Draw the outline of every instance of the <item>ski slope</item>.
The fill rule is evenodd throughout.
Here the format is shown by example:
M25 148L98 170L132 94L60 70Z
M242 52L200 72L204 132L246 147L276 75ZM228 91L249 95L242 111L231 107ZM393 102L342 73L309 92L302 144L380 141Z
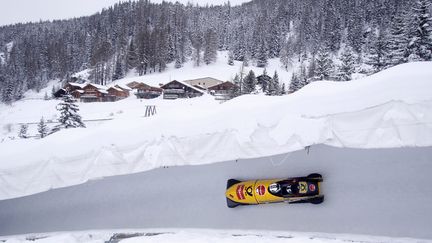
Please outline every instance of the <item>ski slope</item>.
M415 148L365 149L336 148L317 144L309 149L263 158L249 159L197 166L178 166L153 170L146 172L94 180L82 185L58 189L26 197L0 201L0 235L23 234L47 232L113 229L118 232L131 228L159 229L158 232L168 232L173 228L192 228L230 230L247 230L251 232L269 231L298 232L320 232L317 237L321 234L349 234L403 238L425 239L424 242L432 242L430 223L432 215L432 189L429 185L432 168L432 147ZM307 175L312 172L320 172L324 175L323 190L325 201L321 205L303 204L273 204L238 207L234 209L227 208L224 194L227 179L234 178L242 180L264 178L278 178ZM400 239L386 240L382 239L378 242L423 242L418 240ZM175 242L182 242L182 236L170 238ZM356 240L354 236L344 240ZM374 242L369 239L362 242ZM334 236L337 240L341 236Z

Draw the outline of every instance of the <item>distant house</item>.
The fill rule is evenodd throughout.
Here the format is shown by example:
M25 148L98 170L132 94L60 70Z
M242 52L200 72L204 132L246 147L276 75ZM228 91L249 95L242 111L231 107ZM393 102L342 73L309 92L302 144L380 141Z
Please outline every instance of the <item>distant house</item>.
M158 97L163 93L163 89L161 88L151 86L143 83L139 83L139 84L135 86L136 91L135 96L136 94L137 98L144 99L150 99Z
M132 89L126 85L115 85L114 87L120 88L120 89L124 90L124 91L129 93Z
M105 86L90 83L83 87L83 92L80 96L81 101L84 102L93 102L110 101L114 101L115 99L111 96L109 94Z
M71 92L69 92L74 98L78 100L84 92L83 90L78 89L76 90L75 90Z
M233 83L228 81L220 84L218 84L208 88L208 90L212 96L213 94L217 100L227 100L232 98L232 95L233 91L236 87L237 86Z
M126 98L129 96L129 91L126 91L116 86L112 86L114 87L110 87L107 89L108 95L104 96L106 97L104 101L114 101Z
M207 89L210 87L223 83L223 81L214 78L208 77L203 77L205 78L200 78L196 79L188 80L183 81L183 82L193 86L200 87Z
M163 98L166 99L188 98L191 98L201 96L204 94L204 91L195 87L194 86L187 83L175 80L172 81L160 87L163 89Z
M56 98L60 98L67 94L68 92L63 88L62 88L58 90L54 93L53 92L53 97Z

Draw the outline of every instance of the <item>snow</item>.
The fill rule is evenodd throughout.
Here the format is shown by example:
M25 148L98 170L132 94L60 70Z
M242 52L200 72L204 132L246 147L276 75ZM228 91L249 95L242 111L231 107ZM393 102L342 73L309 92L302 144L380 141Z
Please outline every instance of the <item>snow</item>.
M243 243L257 242L266 243L342 243L346 242L359 243L367 242L372 243L426 243L432 241L407 238L396 238L356 235L329 234L317 233L277 232L279 231L243 231L227 230L223 231L217 230L206 230L190 229L186 230L176 229L168 229L164 230L158 229L144 231L134 230L126 230L120 233L116 232L102 231L70 232L63 232L44 234L23 235L0 238L0 241L5 239L5 243L25 243L29 242L40 243L56 243L60 242L67 243L102 243L107 242L132 243L151 242L160 243L172 243L176 242L189 243L213 242L222 243L232 243L230 242Z
M80 103L81 114L84 120L100 120L87 122L87 129L71 129L58 132L43 139L7 140L0 144L0 161L7 161L0 164L0 200L28 195L56 188L79 184L95 178L140 172L164 166L205 164L241 158L254 158L290 152L315 144L326 144L339 147L374 148L421 146L432 146L432 86L432 62L423 62L400 65L372 76L349 82L315 82L293 94L280 97L269 97L262 95L248 95L220 104L207 94L199 98L170 101L159 99L140 101L133 97L113 103ZM56 112L54 108L58 101L33 100L18 102L9 107L2 105L0 109L0 125L22 122L37 122L42 115L47 119L56 119ZM230 76L230 68L236 69L225 64L226 71L219 65L174 70L171 75L193 78L205 71L216 70L222 75ZM149 75L131 80L120 80L119 84L144 80L158 82L170 73ZM157 115L145 118L144 113L147 105L156 105ZM99 119L112 119L105 122Z
M134 81L145 83L152 86L159 87L159 84L165 84L173 80L184 81L207 77L211 77L223 81L232 81L237 73L239 73L243 62L235 61L233 66L227 65L228 55L228 51L218 52L218 57L216 63L208 65L202 64L197 68L191 61L184 64L182 68L176 69L173 63L167 65L167 71L161 73L157 72L152 73L139 77L134 76L114 81L115 84L127 84ZM269 76L273 76L274 72L278 72L280 82L288 85L292 76L292 70L287 71L281 68L281 64L278 58L268 60L269 63L266 69ZM263 73L264 68L260 68L250 65L244 68L244 76L251 70L253 70L257 77Z

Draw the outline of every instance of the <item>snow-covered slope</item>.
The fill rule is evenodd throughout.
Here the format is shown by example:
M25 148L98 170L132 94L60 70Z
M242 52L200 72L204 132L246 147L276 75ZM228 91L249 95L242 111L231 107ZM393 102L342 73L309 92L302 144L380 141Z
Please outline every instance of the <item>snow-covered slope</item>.
M154 242L159 243L170 242L195 243L208 242L229 243L233 242L240 243L248 243L252 242L271 243L342 243L346 242L359 243L367 242L372 243L425 243L430 241L417 239L403 238L396 238L369 236L351 235L331 234L284 232L252 231L229 231L207 230L188 230L168 229L164 230L157 229L144 231L136 230L126 230L122 232L96 231L60 233L38 234L25 235L6 237L0 240L5 240L6 243L56 243L60 242L77 243L101 243L105 242L110 243L118 242L123 243L138 243L145 242L149 243Z
M132 98L114 103L80 104L84 118L107 116L113 118L109 121L92 123L87 129L71 129L59 132L40 140L16 140L0 143L0 161L7 161L0 164L0 199L18 197L56 188L82 183L93 178L144 171L166 165L205 164L239 158L249 158L284 153L320 143L343 147L373 148L409 146L432 146L432 62L422 62L401 65L366 78L350 82L314 82L295 94L279 97L269 97L257 95L243 96L220 105L208 96L187 100L166 101L159 99L142 102ZM158 113L155 117L143 118L144 107L151 104L156 105ZM1 109L3 122L14 117L15 110ZM53 101L38 101L40 106L54 106ZM25 110L35 110L35 103L31 103ZM16 103L16 107L26 107Z

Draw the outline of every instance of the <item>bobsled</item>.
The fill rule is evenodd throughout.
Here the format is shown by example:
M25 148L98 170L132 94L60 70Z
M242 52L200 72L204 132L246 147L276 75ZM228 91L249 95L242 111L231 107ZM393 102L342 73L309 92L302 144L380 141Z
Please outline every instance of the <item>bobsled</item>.
M323 181L323 177L318 172L304 177L297 177L282 179L255 180L245 181L241 181L234 179L229 179L227 182L226 198L228 207L233 208L242 205L252 205L283 202L290 203L306 203L319 204L324 201L324 195L321 194L321 182Z

